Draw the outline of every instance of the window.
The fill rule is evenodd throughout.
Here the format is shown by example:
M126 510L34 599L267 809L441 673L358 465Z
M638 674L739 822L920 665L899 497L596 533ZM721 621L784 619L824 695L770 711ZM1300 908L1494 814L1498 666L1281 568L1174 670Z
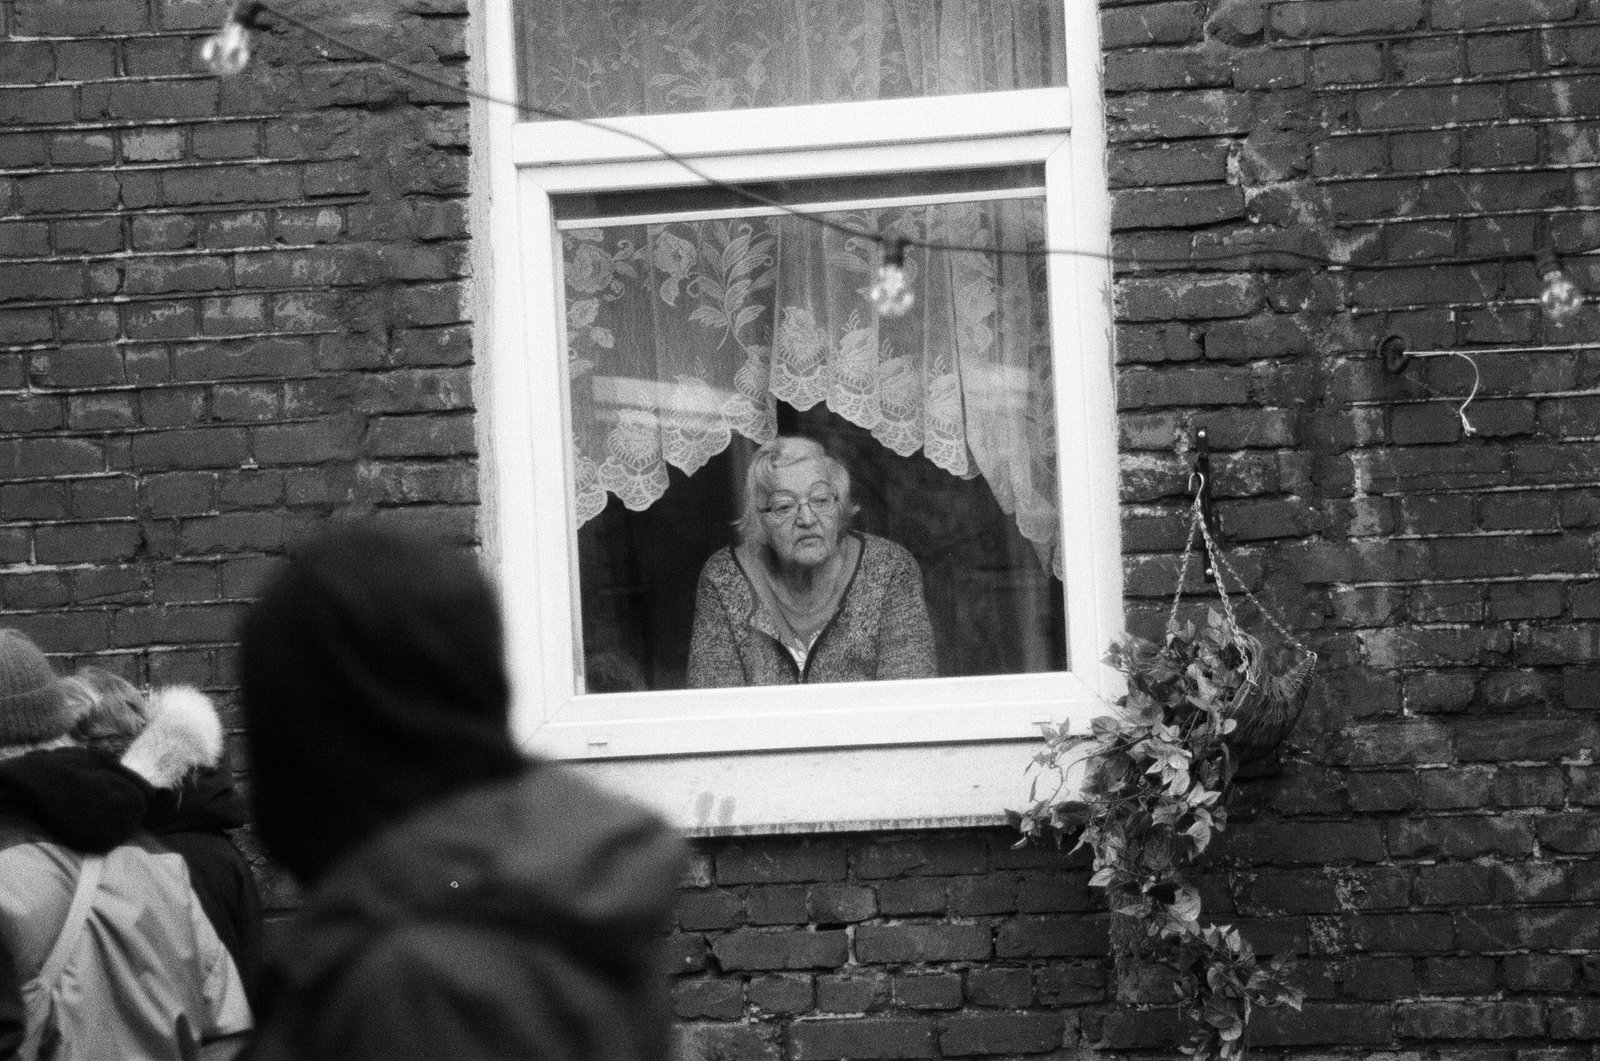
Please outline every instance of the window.
M1093 7L1053 0L656 0L488 0L485 47L492 94L522 100L526 121L504 107L480 111L481 190L487 203L487 326L482 329L492 550L506 602L519 724L531 745L659 802L687 826L710 829L842 827L886 820L977 821L1005 807L1041 721L1090 717L1112 678L1098 660L1121 620L1107 270L1097 259L1037 253L1048 247L1103 249L1108 242ZM733 540L749 454L780 431L819 438L852 471L860 530L904 545L918 563L932 623L938 678L704 690L685 687L697 576L710 555ZM917 302L903 318L880 317L862 297L879 259L875 234L905 236Z

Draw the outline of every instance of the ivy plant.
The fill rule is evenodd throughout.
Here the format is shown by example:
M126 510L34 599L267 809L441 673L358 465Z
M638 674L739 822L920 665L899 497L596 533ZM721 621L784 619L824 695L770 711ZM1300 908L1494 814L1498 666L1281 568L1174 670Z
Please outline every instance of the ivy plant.
M1259 962L1250 944L1235 927L1204 923L1200 892L1187 870L1227 825L1226 795L1237 764L1229 738L1238 725L1237 708L1262 682L1260 644L1225 615L1212 610L1204 625L1173 623L1160 646L1127 634L1112 647L1106 660L1126 677L1127 692L1114 703L1112 713L1093 720L1090 734L1069 734L1064 726L1043 726L1046 745L1030 765L1039 770L1027 809L1010 812L1023 844L1048 838L1061 845L1075 837L1074 850L1087 846L1093 854L1091 885L1105 890L1111 912L1143 924L1149 956L1173 970L1182 1008L1197 1030L1183 1052L1201 1061L1236 1061L1245 1055L1247 1026L1255 1008L1285 1005L1299 1009L1304 993L1289 982L1287 959ZM1039 795L1041 778L1054 776L1055 791ZM1075 795L1064 797L1073 779L1082 779Z

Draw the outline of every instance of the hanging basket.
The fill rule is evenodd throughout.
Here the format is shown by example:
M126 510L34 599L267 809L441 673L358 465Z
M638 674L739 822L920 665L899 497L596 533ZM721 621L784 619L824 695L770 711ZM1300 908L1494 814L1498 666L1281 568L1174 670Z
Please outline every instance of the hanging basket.
M1191 509L1191 522L1168 623L1169 631L1176 628L1178 610L1196 540L1203 540L1214 565L1215 583L1245 678L1224 714L1238 723L1225 740L1236 765L1235 776L1254 777L1273 771L1279 749L1298 720L1308 699L1318 656L1285 629L1247 588L1213 542L1202 511L1203 481ZM1283 640L1287 650L1271 654L1260 640L1240 627L1224 578L1224 572L1232 577L1239 590Z
M1278 751L1298 720L1310 693L1311 683L1318 657L1313 652L1297 647L1295 656L1283 667L1275 669L1264 664L1257 668L1253 682L1242 690L1226 714L1238 723L1226 741L1237 765L1236 776L1255 776L1274 763ZM1238 631L1243 638L1251 636Z

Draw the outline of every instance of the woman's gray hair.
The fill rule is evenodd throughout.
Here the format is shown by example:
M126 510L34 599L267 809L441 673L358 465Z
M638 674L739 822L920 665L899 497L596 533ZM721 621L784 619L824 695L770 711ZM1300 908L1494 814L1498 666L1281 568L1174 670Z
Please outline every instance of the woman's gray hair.
M743 510L736 524L741 544L764 544L769 541L768 530L761 511L773 490L777 469L808 461L817 462L823 469L827 480L839 496L841 517L846 528L860 508L852 501L850 473L842 463L828 453L821 443L807 437L781 435L759 447L752 458L746 472L745 494Z

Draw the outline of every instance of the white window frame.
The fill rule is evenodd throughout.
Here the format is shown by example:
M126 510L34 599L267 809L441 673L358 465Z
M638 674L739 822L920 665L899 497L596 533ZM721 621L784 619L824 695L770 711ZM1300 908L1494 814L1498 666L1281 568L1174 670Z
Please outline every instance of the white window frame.
M532 752L575 762L602 781L656 804L691 833L994 823L1027 795L1023 775L1042 722L1086 724L1120 688L1101 657L1123 622L1108 264L1103 257L1050 256L1049 277L1069 660L1068 672L788 687L578 695L577 533L572 513L561 248L551 198L564 193L652 189L700 183L682 167L626 132L649 138L716 180L738 183L1042 164L1048 245L1106 254L1110 239L1095 4L1064 0L1069 87L945 97L608 119L610 131L571 121L517 122L511 107L480 102L473 113L477 288L476 329L486 553L502 588L518 735ZM498 100L517 97L510 0L479 0L479 82Z

